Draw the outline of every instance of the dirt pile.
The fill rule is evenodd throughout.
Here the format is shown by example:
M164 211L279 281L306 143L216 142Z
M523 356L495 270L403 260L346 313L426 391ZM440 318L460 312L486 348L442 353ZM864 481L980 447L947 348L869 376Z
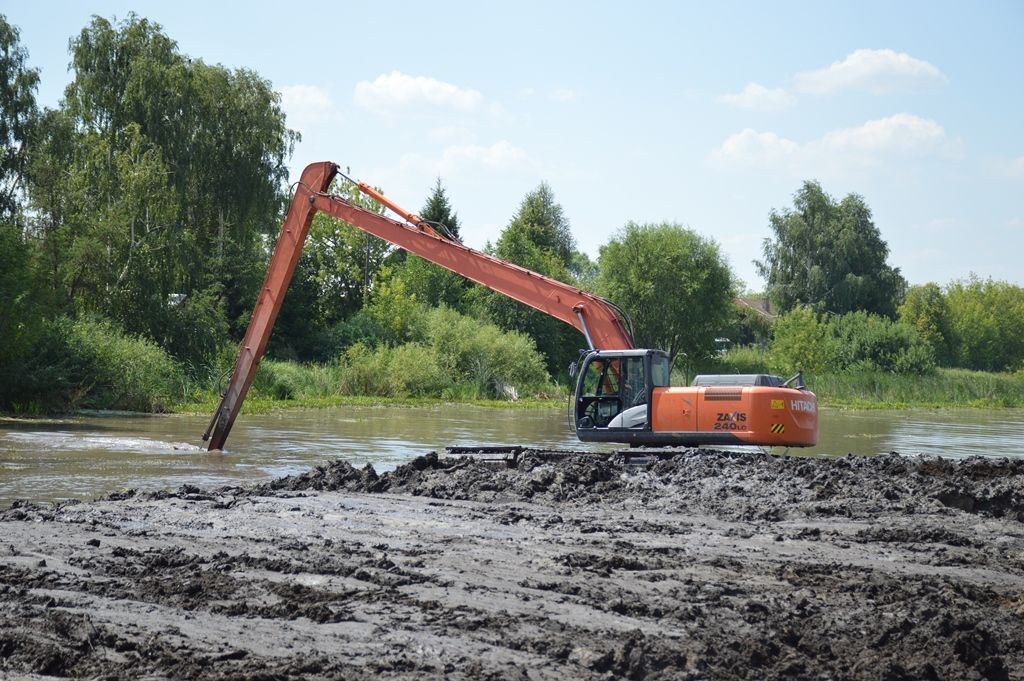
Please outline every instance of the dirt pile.
M336 461L317 467L304 474L282 478L253 488L250 493L258 495L281 491L337 491L404 494L437 498L482 501L518 501L541 500L551 502L579 502L606 503L627 484L623 467L619 462L588 455L568 457L554 462L527 455L515 469L501 469L469 459L442 459L434 452L378 476L371 465L358 470L344 461Z
M703 679L707 678L1024 679L1024 461L947 460L900 457L804 459L689 451L647 467L624 467L613 458L524 456L516 469L500 470L472 461L425 456L386 474L337 462L251 488L200 489L192 486L151 494L121 493L91 504L34 505L20 502L0 515L0 673L100 678L308 679L337 678Z
M259 495L282 491L335 491L406 494L436 498L496 502L527 501L604 505L629 503L654 508L669 507L680 509L680 503L690 510L730 519L765 520L821 516L869 517L879 513L915 514L925 510L940 511L939 506L1024 521L1024 460L974 458L960 461L923 457L908 458L895 453L879 457L801 458L693 449L646 467L624 467L620 458L579 455L556 460L526 454L514 469L501 469L469 459L442 459L434 452L379 476L370 465L358 470L345 461L333 461L300 475L284 477L253 488L247 493Z

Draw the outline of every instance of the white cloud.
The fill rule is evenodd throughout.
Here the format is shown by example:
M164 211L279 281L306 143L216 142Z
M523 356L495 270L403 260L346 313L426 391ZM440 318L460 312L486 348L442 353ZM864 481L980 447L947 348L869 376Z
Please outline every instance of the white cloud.
M929 62L915 58L906 53L899 53L891 49L857 49L842 60L820 69L798 73L795 78L797 90L815 94L829 94L844 90L863 90L875 94L919 88L945 82L946 78L938 68Z
M537 164L531 159L526 151L505 140L501 140L489 146L466 144L446 147L438 158L430 158L417 154L406 154L400 161L400 165L403 170L420 172L445 177L470 174L482 171L497 172L536 168Z
M918 117L908 113L900 113L885 118L868 121L860 126L833 131L826 134L821 143L824 148L837 153L883 153L926 154L942 150L947 143L947 137L944 128L934 121Z
M483 168L489 170L501 170L515 167L519 167L532 163L526 151L504 140L501 140L489 146L472 145L454 146L444 149L439 166L441 173L455 173L472 168Z
M448 109L463 112L472 112L480 107L484 99L481 93L472 89L461 88L455 85L425 76L412 76L393 70L390 74L382 74L372 81L361 81L355 85L353 97L356 104L377 113L390 114L416 109L424 106Z
M325 120L338 116L336 109L326 89L316 85L297 84L280 87L281 105L286 115L289 126L302 131L304 127L311 123Z
M739 167L776 166L783 163L787 163L800 152L800 144L770 132L761 133L751 128L747 128L729 137L716 149L711 154L709 160L713 166L721 168Z
M937 122L905 113L901 113L885 118L867 121L863 125L830 131L820 138L803 143L781 137L771 132L761 132L748 128L730 136L708 155L709 164L720 169L743 168L761 168L802 173L822 167L848 168L852 166L874 166L885 160L898 157L929 156L949 157L957 154L959 142L950 140L945 131Z
M749 82L740 93L723 95L718 98L720 102L739 108L764 111L776 111L788 108L794 104L796 100L792 95L781 88L770 89L753 82Z
M566 102L573 101L576 97L576 93L574 90L566 88L561 88L552 92L549 96L550 100L558 102Z

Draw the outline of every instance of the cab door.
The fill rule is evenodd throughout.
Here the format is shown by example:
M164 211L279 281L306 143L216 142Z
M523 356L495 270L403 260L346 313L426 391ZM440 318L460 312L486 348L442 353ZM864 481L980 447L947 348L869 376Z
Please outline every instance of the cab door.
M622 411L623 406L621 393L622 385L622 357L604 356L595 353L587 358L578 380L575 409L576 425L578 429L606 428L609 422Z

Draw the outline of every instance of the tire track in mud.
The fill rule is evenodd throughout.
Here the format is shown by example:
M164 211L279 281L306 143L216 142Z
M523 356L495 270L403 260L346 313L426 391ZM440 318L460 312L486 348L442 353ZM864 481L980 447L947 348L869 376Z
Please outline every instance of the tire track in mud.
M2 514L0 544L0 673L113 678L507 678L1021 678L1024 662L1024 463L1013 461L948 461L891 456L872 459L793 459L691 452L635 472L588 456L555 462L525 460L519 469L496 471L474 463L425 457L384 476L339 461L259 486L205 491L193 487L147 495L124 493L90 504L16 505Z

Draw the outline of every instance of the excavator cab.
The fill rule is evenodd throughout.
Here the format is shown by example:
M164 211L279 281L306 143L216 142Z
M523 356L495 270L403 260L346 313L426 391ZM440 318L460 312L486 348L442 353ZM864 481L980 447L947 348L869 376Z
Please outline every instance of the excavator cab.
M664 352L652 350L615 351L591 352L582 359L578 373L575 407L575 422L577 430L643 428L650 422L649 416L651 395L653 387L669 385L669 358Z
M697 376L692 386L674 387L670 385L671 363L666 352L650 349L591 351L581 358L577 366L577 382L572 413L574 430L581 441L613 442L652 446L753 445L795 447L813 446L817 440L817 405L815 396L802 385L799 373L787 382L777 376L762 374Z

